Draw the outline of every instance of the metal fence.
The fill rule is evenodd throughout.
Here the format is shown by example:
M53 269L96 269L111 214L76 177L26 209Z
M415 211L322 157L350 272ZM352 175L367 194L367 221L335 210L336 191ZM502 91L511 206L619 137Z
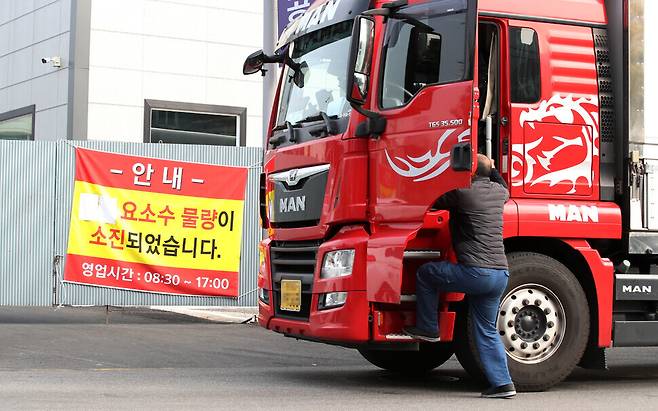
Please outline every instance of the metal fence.
M258 188L262 150L258 148L152 144L94 141L27 142L12 141L0 141L0 257L0 305L17 305L42 306L54 304L73 305L115 305L119 306L154 305L256 306L256 281L258 266L258 243L262 234L258 224ZM131 155L222 165L249 167L245 201L238 298L177 296L96 287L62 282L66 251L74 183L75 163L75 146Z

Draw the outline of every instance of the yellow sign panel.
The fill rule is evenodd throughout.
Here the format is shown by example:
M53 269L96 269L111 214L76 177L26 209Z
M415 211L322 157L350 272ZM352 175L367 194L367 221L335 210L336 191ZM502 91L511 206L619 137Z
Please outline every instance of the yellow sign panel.
M101 186L85 182L76 181L71 223L75 229L70 232L68 253L152 265L225 271L238 271L242 225L243 201L195 197L147 192Z

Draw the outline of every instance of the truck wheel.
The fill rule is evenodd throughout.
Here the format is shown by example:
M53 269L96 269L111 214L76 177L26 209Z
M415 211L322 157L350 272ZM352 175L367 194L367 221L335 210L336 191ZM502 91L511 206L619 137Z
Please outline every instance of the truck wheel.
M515 252L507 255L510 268L510 280L502 298L497 324L501 340L505 346L511 377L520 391L540 391L545 390L565 379L580 361L588 341L590 326L589 312L585 293L574 275L561 263L547 256L529 252ZM479 380L485 379L471 330L471 319L465 316L467 325L458 328L457 345L457 358L470 375Z
M364 358L377 367L394 372L411 375L418 375L427 373L438 367L447 361L452 355L454 351L451 343L420 343L419 347L419 351L402 351L384 350L361 348L358 351Z

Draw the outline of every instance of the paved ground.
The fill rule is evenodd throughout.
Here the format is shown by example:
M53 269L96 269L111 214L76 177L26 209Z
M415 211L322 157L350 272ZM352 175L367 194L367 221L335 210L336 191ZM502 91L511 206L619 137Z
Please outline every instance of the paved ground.
M476 388L468 379L455 360L451 360L427 378L411 379L396 376L367 365L354 350L292 340L251 325L211 323L174 314L143 311L109 311L109 326L103 309L26 310L2 308L0 312L0 409L206 409L316 409L331 410L354 409L533 409L658 409L658 349L612 349L609 357L612 370L608 372L578 371L567 381L546 393L520 394L515 400L484 400L477 398Z

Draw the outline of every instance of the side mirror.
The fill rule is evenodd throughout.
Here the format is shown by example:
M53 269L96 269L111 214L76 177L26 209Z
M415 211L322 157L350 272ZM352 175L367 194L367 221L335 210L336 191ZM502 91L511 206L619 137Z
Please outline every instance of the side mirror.
M374 40L374 21L371 17L365 16L358 16L355 20L353 28L352 39L347 77L347 94L346 99L351 103L359 106L363 105L366 101L370 75Z
M261 70L265 62L265 55L262 50L258 50L247 57L243 65L243 75L250 75L255 73Z
M249 75L263 70L262 66L266 63L283 63L286 55L277 55L269 56L264 53L263 50L258 50L247 57L243 65L243 75Z
M303 88L305 83L305 78L308 72L308 65L305 61L300 64L296 64L291 61L291 65L290 65L294 72L292 79L295 85L300 88Z

